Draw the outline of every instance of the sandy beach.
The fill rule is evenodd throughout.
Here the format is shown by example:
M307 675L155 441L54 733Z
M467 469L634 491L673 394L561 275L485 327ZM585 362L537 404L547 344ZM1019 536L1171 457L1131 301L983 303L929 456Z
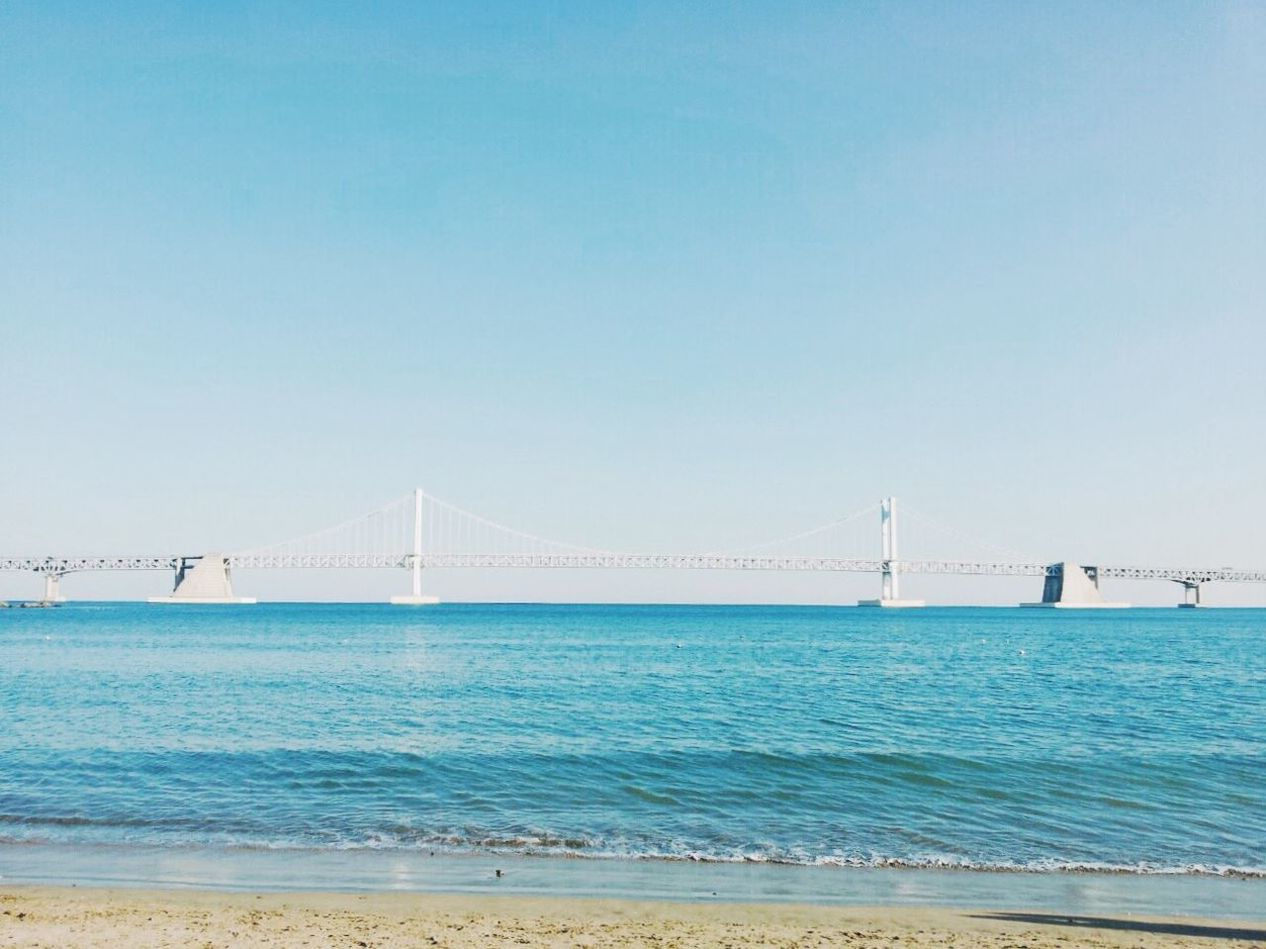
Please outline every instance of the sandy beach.
M1032 947L1266 945L1266 923L1130 917L1071 917L1048 913L899 907L857 908L755 904L713 904L427 894L265 893L9 886L0 891L0 945L32 947L443 946L453 947L512 946L891 946Z

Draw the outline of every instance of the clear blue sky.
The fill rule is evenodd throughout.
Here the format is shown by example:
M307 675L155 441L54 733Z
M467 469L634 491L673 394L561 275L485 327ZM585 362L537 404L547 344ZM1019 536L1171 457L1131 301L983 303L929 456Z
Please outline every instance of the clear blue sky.
M892 493L964 529L1039 557L1266 566L1266 8L1259 3L983 4L184 4L0 3L0 550L13 553L233 549L299 534L376 506L414 486L534 532L612 548L679 550L725 547L790 532ZM522 575L437 577L446 597L841 600L874 594L871 578ZM308 576L251 579L259 595L379 596L402 585L402 577ZM69 579L72 596L158 593L166 577ZM989 580L943 588L928 580L920 591L938 599L1014 600L1020 593ZM7 574L0 595L29 593L34 579ZM1170 602L1177 591L1153 586L1129 595ZM1266 603L1266 589L1219 595Z

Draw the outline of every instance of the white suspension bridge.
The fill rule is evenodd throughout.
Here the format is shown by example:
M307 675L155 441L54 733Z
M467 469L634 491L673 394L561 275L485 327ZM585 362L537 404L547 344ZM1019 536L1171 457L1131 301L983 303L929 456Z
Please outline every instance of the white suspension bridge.
M254 603L255 599L233 595L230 572L237 569L405 569L411 576L411 593L390 598L392 603L411 606L438 603L438 598L422 593L423 570L441 568L614 569L861 572L879 576L881 596L858 605L890 607L922 606L923 601L900 598L899 579L906 574L966 575L1043 578L1042 601L1030 605L1054 607L1100 607L1125 605L1104 601L1098 586L1103 579L1160 580L1181 584L1185 595L1181 606L1199 606L1201 586L1209 582L1266 583L1266 570L1211 568L1122 566L1040 561L997 552L979 559L902 559L898 552L896 499L888 498L848 515L786 537L737 550L681 554L619 552L554 541L510 528L416 490L374 511L326 529L285 542L235 552L152 556L0 557L0 571L30 571L44 577L44 603L62 602L61 581L68 574L93 571L172 571L176 581L171 595L150 598L153 603ZM878 556L842 556L844 536L877 513L880 523ZM919 515L920 520L960 541L963 535Z

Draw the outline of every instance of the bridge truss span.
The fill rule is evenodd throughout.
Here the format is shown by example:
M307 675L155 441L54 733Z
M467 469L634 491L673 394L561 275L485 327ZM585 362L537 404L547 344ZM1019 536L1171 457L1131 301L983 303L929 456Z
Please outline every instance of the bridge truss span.
M819 558L711 554L685 555L622 553L609 552L588 554L553 554L487 555L475 554L423 555L423 566L443 568L481 567L528 568L624 569L758 570L777 571L831 571L874 572L880 567L877 560L838 558Z
M101 556L49 557L0 557L0 571L22 571L56 575L87 571L171 570L178 568L183 560L194 559L177 556Z
M236 569L377 569L410 567L411 561L407 555L396 553L377 554L367 553L326 554L272 553L231 554L225 557L226 566Z
M1266 571L1258 570L1243 570L1232 568L1162 568L1127 566L1099 566L1094 568L1100 578L1148 580L1166 580L1179 583L1234 582L1266 583Z
M417 560L420 567L430 569L670 569L875 572L880 568L880 560L869 559L712 555L683 555L640 553L597 552L584 554L518 553L424 553ZM235 569L372 568L413 567L413 555L244 554L227 556L226 564Z
M787 571L816 572L852 572L875 573L884 567L885 561L874 558L733 555L727 554L697 554L681 555L632 553L600 553L581 555L518 555L452 554L422 555L423 567L444 568L486 567L492 568L663 569ZM888 561L888 565L896 572L916 574L966 574L1004 576L1043 576L1051 569L1048 565L993 563L956 561Z
M913 574L997 576L1016 576L1035 577L1048 575L1057 565L1037 563L1014 563L975 561L929 560L901 561L889 561L890 568L894 573Z
M425 553L418 559L422 568L454 569L477 568L500 569L661 569L829 572L853 572L876 573L886 565L894 572L913 574L1004 576L1046 576L1056 567L1047 564L928 560L908 561L887 561L871 558L768 556L717 554L673 554L597 552L584 554L514 553ZM413 565L412 555L238 554L226 557L226 563L236 569L407 568Z

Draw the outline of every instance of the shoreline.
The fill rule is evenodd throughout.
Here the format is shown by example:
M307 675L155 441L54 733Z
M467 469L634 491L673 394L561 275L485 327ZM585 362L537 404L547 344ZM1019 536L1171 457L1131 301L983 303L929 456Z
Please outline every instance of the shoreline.
M1003 906L1087 916L1117 913L1266 921L1266 878L1200 874L1142 874L1090 871L986 871L955 868L855 867L621 859L590 859L498 853L437 853L390 850L264 850L199 847L172 848L148 845L12 843L0 845L0 889L27 887L96 888L142 892L211 891L251 895L285 891L468 896L474 898L508 898L649 900L683 904L738 904L952 908Z
M279 892L253 893L204 890L88 888L65 886L18 886L0 882L0 941L6 944L115 947L263 945L281 947L330 944L370 947L438 945L460 948L503 945L705 946L792 945L910 946L1063 947L1070 945L1173 947L1266 943L1266 924L1207 917L1116 913L1065 915L1023 908L952 908L921 906L826 906L789 903L687 903L658 900L629 900L427 893Z
M1031 865L1016 863L979 863L966 860L911 860L899 858L857 859L831 856L806 860L761 856L728 857L692 854L630 853L523 847L430 845L376 845L364 844L320 846L289 843L268 844L236 843L80 841L72 842L0 837L0 869L5 848L55 848L82 853L145 850L156 853L218 854L230 860L234 855L285 854L298 858L327 854L356 855L392 855L405 860L448 860L563 861L593 864L619 863L733 867L741 866L833 871L876 871L1019 875L1079 875L1176 878L1191 877L1233 880L1266 880L1266 868L1193 864L1184 866L1146 863L1131 866L1090 861L1046 861Z

